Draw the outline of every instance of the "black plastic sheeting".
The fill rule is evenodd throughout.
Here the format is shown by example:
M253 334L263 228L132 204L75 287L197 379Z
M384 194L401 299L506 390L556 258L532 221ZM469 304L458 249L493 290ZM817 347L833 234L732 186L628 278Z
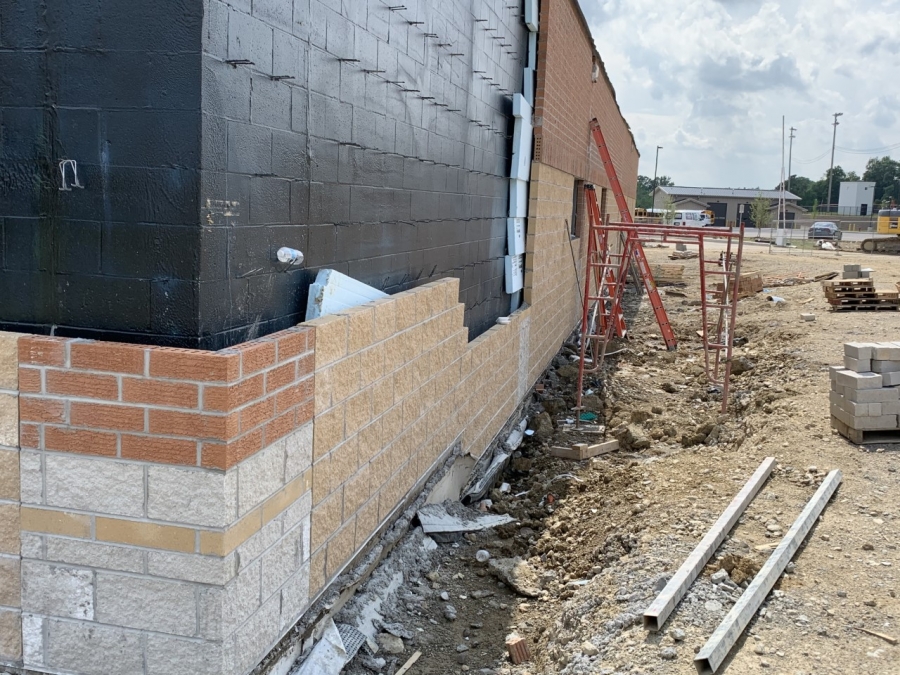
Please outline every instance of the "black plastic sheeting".
M378 0L237 0L215 0L100 3L77 0L0 0L4 16L0 41L0 328L218 349L303 321L308 287L319 268L331 267L391 294L445 276L458 276L472 338L510 311L503 280L512 127L511 94L521 90L528 36L518 7L508 0L409 1L391 5ZM59 160L75 159L83 189L61 190ZM299 249L307 256L302 270L285 269L273 255L281 245Z

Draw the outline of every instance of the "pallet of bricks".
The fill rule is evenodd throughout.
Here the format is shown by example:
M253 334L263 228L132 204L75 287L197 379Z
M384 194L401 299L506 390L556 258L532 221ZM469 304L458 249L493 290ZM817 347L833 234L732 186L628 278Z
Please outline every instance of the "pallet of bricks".
M844 365L830 367L831 390L830 394L831 426L852 442L859 444L867 442L892 441L900 442L900 348L900 342L859 343L853 342L844 344Z
M833 279L822 282L826 299L833 311L900 310L900 291L882 291L876 290L873 278L861 278L859 279Z

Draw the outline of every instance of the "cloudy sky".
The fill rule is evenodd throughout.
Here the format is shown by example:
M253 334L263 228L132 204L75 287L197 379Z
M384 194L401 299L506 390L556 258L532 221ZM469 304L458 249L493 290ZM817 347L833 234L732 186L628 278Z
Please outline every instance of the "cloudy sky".
M781 118L797 129L794 143L792 173L819 179L829 167L833 112L841 112L835 163L861 174L870 155L900 156L900 0L680 0L580 0L606 65L621 107L634 132L641 155L640 172L652 177L656 146L660 144L659 175L670 175L678 185L736 187L773 187L779 182L781 166Z

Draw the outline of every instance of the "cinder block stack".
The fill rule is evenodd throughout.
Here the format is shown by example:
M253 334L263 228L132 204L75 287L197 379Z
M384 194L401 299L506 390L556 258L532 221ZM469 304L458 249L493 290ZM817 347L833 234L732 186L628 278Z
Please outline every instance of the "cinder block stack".
M873 432L900 432L900 342L859 343L853 342L844 344L844 365L830 367L831 390L830 403L832 426L848 439L856 443L862 443L873 439Z

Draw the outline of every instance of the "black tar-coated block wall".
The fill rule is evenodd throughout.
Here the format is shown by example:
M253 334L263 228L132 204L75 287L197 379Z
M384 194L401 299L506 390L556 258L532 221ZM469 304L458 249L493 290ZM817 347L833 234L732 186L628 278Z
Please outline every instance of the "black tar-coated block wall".
M319 268L330 267L391 293L443 276L458 276L472 338L509 311L510 297L503 292L512 94L521 91L527 38L519 4L508 0L391 0L172 0L99 3L82 0L0 0L0 259L0 327L217 349L303 321L308 287ZM83 188L60 192L59 160L76 159ZM274 259L280 245L300 249L307 258L302 270L287 270Z

